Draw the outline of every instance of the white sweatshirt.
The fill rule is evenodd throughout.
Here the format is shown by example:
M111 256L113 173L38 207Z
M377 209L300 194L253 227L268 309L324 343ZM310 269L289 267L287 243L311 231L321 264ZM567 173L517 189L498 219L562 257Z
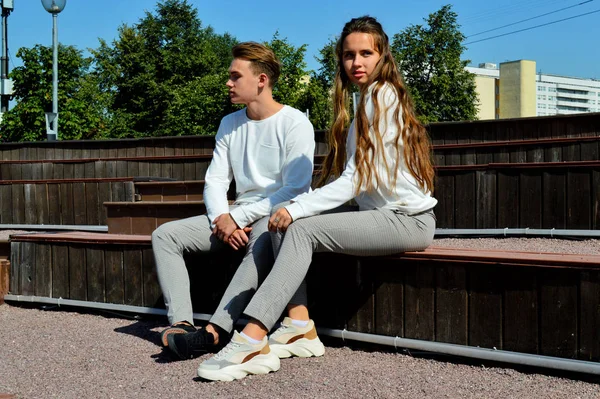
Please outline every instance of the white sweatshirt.
M213 224L216 217L229 212L240 228L246 227L253 222L269 214L274 205L291 199L309 190L313 171L314 141L314 131L312 125L303 113L285 105L279 112L263 120L251 120L246 115L246 109L235 112L223 118L217 133L213 157L205 177L204 199L209 219ZM230 211L227 199L227 192L233 178L236 183L236 208Z
M356 135L353 121L350 127L346 143L347 155L347 160L344 171L339 178L317 190L301 195L293 200L294 202L286 207L293 220L306 217L312 216L337 207L354 198L358 204L360 210L369 210L380 208L396 210L410 214L415 214L432 208L437 204L437 200L427 191L420 189L415 179L405 165L402 146L400 150L399 165L395 165L396 150L394 140L397 133L397 129L393 115L398 100L392 85L386 84L381 89L378 94L380 110L385 113L380 119L379 129L382 136L386 159L391 170L398 169L397 179L395 187L388 187L388 179L382 157L375 156L375 161L378 174L385 187L376 187L368 194L363 186L359 195L355 197L355 184L357 184L356 167L354 156L356 148ZM365 99L365 108L370 126L373 122L374 106L371 96L375 83L370 86ZM376 144L374 129L369 129L372 140Z

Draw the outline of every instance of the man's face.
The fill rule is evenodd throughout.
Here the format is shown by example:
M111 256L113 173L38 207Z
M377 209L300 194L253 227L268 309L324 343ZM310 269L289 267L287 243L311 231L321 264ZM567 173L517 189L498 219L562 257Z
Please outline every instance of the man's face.
M260 88L264 85L262 74L256 75L252 70L250 61L237 58L233 60L229 69L229 79L226 84L229 90L230 101L235 104L247 104L254 100L258 96Z

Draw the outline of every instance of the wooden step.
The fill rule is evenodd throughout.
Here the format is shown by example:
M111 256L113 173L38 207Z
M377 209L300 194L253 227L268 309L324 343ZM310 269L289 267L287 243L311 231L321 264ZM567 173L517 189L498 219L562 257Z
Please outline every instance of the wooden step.
M198 201L203 200L203 192L205 184L205 180L188 180L184 181L159 181L135 182L135 201L154 201L161 202L184 201ZM235 181L232 181L230 188L227 194L229 200L235 200Z
M102 203L113 201L133 201L133 182L131 178L92 178L88 179L57 179L26 181L0 181L0 224L6 224L99 225L106 225L106 213Z
M9 292L10 272L10 262L6 259L0 259L0 305L4 304L4 296Z
M145 201L141 202L104 202L107 213L108 234L133 234L150 235L156 228L164 223L171 221L204 214L207 210L203 201L172 201L168 202L156 201Z
M199 201L203 200L203 193L205 182L204 180L193 180L191 181L154 182L137 182L134 184L135 188L135 201L141 201L164 202Z

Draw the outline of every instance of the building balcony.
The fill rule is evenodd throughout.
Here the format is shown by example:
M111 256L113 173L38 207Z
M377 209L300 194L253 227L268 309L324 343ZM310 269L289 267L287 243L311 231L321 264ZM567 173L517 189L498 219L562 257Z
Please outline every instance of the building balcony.
M577 108L577 111L588 112L591 107L589 103L584 103L574 102L566 100L556 100L556 105L560 107L560 106L572 108Z

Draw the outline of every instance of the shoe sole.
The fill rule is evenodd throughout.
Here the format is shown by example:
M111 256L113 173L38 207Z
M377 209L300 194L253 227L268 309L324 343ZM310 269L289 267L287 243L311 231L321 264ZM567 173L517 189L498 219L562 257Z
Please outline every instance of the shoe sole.
M303 338L290 344L269 343L272 352L276 354L280 358L288 358L294 356L306 358L307 357L317 357L322 356L325 352L325 348L321 341L317 338L311 340Z
M190 332L182 328L172 327L167 329L161 333L161 342L164 347L168 347L168 338L170 335L177 334L185 334Z
M231 381L241 379L250 374L255 375L262 375L277 371L280 369L280 362L279 357L272 352L268 354L256 356L250 360L242 364L228 366L218 370L214 370L202 368L202 364L198 367L197 376L207 380L216 381Z

